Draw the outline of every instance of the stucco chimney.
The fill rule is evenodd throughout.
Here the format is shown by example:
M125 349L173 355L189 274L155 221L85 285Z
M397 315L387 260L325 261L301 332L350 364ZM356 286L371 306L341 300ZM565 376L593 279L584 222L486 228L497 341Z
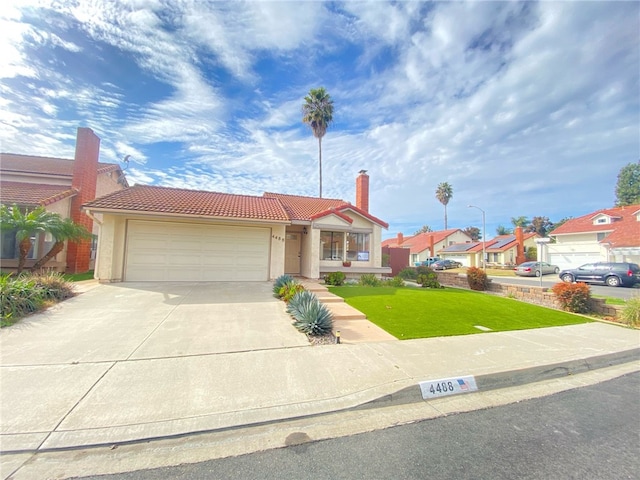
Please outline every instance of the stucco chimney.
M397 245L401 245L402 244L404 240L403 235L402 233L398 233L397 236Z
M516 262L518 265L522 263L526 260L525 257L525 251L523 235L523 230L521 226L515 227L516 247Z
M369 209L369 177L366 170L361 170L356 180L356 207L368 213Z
M77 137L72 182L72 187L80 192L71 199L71 219L77 224L83 225L91 233L94 224L91 219L81 211L81 206L85 203L94 199L96 194L97 173L100 143L100 138L89 128L79 127L77 131ZM79 242L69 242L67 252L67 273L84 273L90 269L91 240L83 240Z

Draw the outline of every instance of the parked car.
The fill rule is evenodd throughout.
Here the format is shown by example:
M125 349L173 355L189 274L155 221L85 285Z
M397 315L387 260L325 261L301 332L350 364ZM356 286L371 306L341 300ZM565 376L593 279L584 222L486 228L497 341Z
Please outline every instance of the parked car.
M585 264L575 269L562 270L559 274L560 279L565 282L574 282L597 283L605 284L612 287L621 286L631 287L637 283L640 283L640 267L638 264L625 262L620 263L614 262L599 262L593 263Z
M463 265L459 262L447 259L442 259L444 260L439 260L435 262L430 265L432 269L437 270L443 270L457 268L461 267Z
M542 273L542 275L551 274L558 274L560 270L558 266L550 264L544 262L528 261L530 262L525 262L517 266L514 270L516 275L521 276L532 276L539 277Z
M424 260L420 262L416 262L415 265L416 267L421 266L430 266L437 261L441 260L441 258L436 256L437 257L429 257Z

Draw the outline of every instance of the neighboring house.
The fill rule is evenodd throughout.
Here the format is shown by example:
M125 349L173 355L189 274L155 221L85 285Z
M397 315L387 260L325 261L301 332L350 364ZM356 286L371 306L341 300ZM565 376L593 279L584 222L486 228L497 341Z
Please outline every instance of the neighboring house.
M525 261L524 256L527 248L536 246L535 240L539 236L535 233L524 233L519 226L514 234L506 235L501 235L487 241L484 248L487 262L487 267L512 267ZM483 242L478 242L452 244L444 249L439 253L442 258L446 258L457 261L468 267L473 266L482 267Z
M14 204L30 210L43 205L47 211L60 214L64 218L72 218L75 222L83 225L90 231L97 233L93 228L93 221L81 211L82 204L102 195L121 190L128 185L119 164L99 163L99 150L100 140L90 128L78 128L75 155L74 159L53 158L7 153L0 153L0 203L10 206ZM92 266L92 256L95 252L95 239L75 243L69 242L66 248L45 266L50 269L63 272L74 273L87 272ZM2 236L0 268L4 271L11 271L17 267L18 250L14 232L3 232ZM54 240L49 234L41 234L36 237L26 264L27 268L48 251Z
M87 202L83 207L89 215L102 214L95 277L104 282L133 281L265 281L286 273L316 279L329 272L340 271L353 275L364 273L385 274L392 270L381 266L381 228L389 228L386 223L368 213L369 199L369 177L362 171L356 181L356 206L341 200L266 193L262 197L139 185ZM343 266L348 260L352 266Z
M611 261L640 263L640 204L618 207L599 210L580 217L569 220L549 233L556 242L548 244L545 248L547 254L545 260L562 268L574 268L586 263L601 261Z
M450 245L457 243L472 242L471 238L460 229L450 229L441 231L421 233L413 236L405 237L402 233L398 233L397 238L388 239L382 242L382 247L399 248L406 248L410 250L409 265L413 266L427 259L427 258L436 256L441 251Z

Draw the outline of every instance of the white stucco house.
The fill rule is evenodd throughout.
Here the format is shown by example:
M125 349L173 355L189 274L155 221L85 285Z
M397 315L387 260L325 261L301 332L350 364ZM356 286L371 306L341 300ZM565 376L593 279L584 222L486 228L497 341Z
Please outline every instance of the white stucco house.
M356 205L340 200L271 193L253 196L139 185L99 198L84 205L85 212L92 217L101 216L95 277L104 282L133 281L267 281L285 273L316 279L327 273L340 270L348 274L372 273L379 275L390 273L390 268L381 266L381 230L389 225L369 213L369 176L362 170L356 180Z
M627 206L602 209L568 221L548 234L555 242L545 245L546 255L545 260L562 268L575 268L586 263L605 261L631 262L640 264L640 204Z

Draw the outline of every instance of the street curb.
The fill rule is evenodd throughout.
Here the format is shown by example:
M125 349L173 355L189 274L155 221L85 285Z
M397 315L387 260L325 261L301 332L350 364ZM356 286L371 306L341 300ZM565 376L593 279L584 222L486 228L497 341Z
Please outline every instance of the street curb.
M640 361L640 348L634 349L564 362L496 373L481 375L475 377L476 384L479 392L518 386L574 375L602 368L628 363ZM416 384L357 406L351 409L365 409L407 404L426 401L422 396L420 386Z

